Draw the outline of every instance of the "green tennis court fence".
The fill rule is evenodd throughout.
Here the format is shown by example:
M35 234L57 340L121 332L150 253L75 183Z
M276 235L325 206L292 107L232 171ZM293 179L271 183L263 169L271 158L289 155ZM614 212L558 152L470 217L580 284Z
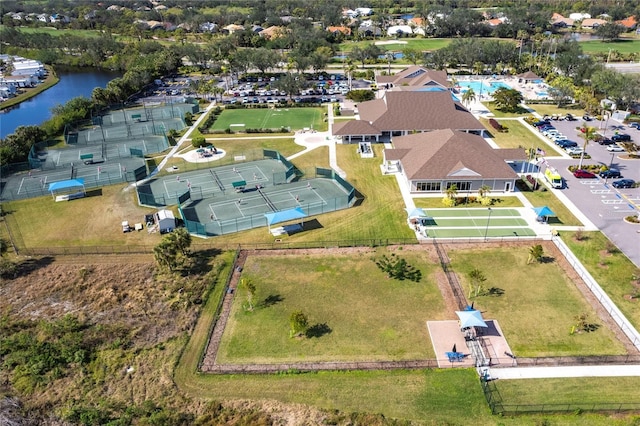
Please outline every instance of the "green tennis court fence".
M185 206L179 209L179 210L186 227L191 233L206 237L228 234L260 227L268 227L267 221L263 213L245 217L221 221L215 221L202 223L200 220L209 220L209 218L200 218L195 208L190 206ZM301 203L300 207L308 216L312 216L344 209L350 206L348 196L344 196L326 200L324 202Z
M147 176L146 166L143 166L131 171L127 170L124 174L103 172L99 176L95 175L83 176L85 189L88 190L98 188L109 185L127 182L134 182ZM0 195L0 199L7 200L16 200L32 198L51 195L48 189L48 185L34 187L23 187L19 192L12 188L6 187ZM74 166L74 176L77 171ZM71 168L68 168L69 172L71 173Z

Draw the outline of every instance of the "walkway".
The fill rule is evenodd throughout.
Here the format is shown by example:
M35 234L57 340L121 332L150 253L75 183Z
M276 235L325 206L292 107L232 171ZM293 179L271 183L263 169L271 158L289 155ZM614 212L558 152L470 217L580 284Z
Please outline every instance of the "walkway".
M488 374L489 380L502 379L508 380L513 379L531 379L554 378L579 377L619 377L640 376L640 365L601 365L595 366L591 365L589 366L573 366L551 367L534 367L492 368L483 367L477 369L479 375Z

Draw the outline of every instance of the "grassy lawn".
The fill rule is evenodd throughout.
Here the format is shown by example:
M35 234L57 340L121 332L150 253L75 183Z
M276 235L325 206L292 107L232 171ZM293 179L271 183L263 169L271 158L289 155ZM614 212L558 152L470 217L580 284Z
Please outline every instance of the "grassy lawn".
M293 130L298 130L306 127L322 131L327 129L327 125L323 120L323 114L327 111L322 108L279 108L275 109L267 108L262 108L258 109L225 109L213 125L213 130L222 130L229 129L231 126L232 130L240 128L231 125L234 124L244 124L246 129L276 128L289 127Z
M617 39L619 40L608 42L604 42L600 40L592 40L580 42L580 46L586 54L595 53L608 53L610 49L623 54L636 53L640 50L640 39Z
M70 246L93 246L156 245L160 240L159 234L150 234L143 232L122 233L121 224L122 220L129 220L130 224L143 221L144 215L156 211L154 209L139 207L133 190L123 192L124 184L104 187L90 192L97 195L66 202L55 202L49 197L43 197L7 202L2 209L10 214L8 220L17 238L22 239L26 247Z
M532 192L523 192L523 195L531 202L534 207L548 206L558 217L550 217L547 222L552 225L577 226L581 226L583 225L559 199L550 191L536 191Z
M447 313L439 290L431 274L439 267L429 260L425 252L396 251L397 255L422 272L423 278L419 283L389 279L372 261L391 254L387 249L380 249L378 253L363 253L358 255L310 256L250 256L244 266L243 278L256 284L255 307L254 312L246 312L243 307L246 301L246 289L239 287L217 359L222 363L264 363L294 361L337 361L407 360L435 358L426 325L427 320L447 319ZM289 315L299 309L308 316L311 330L317 330L317 336L301 339L289 338Z
M530 379L526 380L500 380L496 382L497 388L505 404L551 404L574 403L584 404L615 403L638 401L640 397L640 391L638 387L638 379L634 377L584 377L578 378Z
M558 108L556 104L532 104L528 106L533 109L542 116L546 115L559 114L565 115L569 113L577 117L582 117L585 113L584 109L580 108L578 105L574 106L564 105L562 107Z
M540 145L540 139L533 135L528 127L517 120L497 120L501 125L507 128L507 131L503 132L499 132L490 126L487 119L483 118L480 118L481 123L488 129L494 142L501 148L534 148Z
M362 202L349 209L323 214L317 217L321 228L284 237L284 242L308 242L329 241L398 239L399 238L413 239L414 235L406 223L406 214L403 201L394 176L381 174L380 161L384 147L380 144L372 146L376 157L368 159L360 158L355 145L336 145L339 166L348 172L346 178L363 197ZM216 237L216 241L225 244L234 244L250 242L266 242L273 243L273 237L263 227L252 230ZM293 160L293 163L302 169L307 171L307 165L313 166L315 161L323 161L317 165L328 163L328 158L320 159L320 152L316 149ZM308 156L312 157L313 161L307 160Z
M186 171L202 169L207 169L213 167L235 163L234 157L244 155L248 161L263 158L263 149L275 150L287 157L303 150L302 146L293 143L293 138L258 138L242 137L240 140L236 134L236 139L231 138L217 139L209 140L215 147L226 152L225 157L213 162L191 163L179 157L172 157L167 163L165 168L160 172L160 176L168 174L167 167L176 166L182 171ZM147 161L151 168L162 160L164 156L159 156ZM189 145L185 145L181 152L186 152L194 148Z
M632 275L640 275L639 269L622 253L616 250L610 250L611 244L604 234L597 232L590 232L584 233L584 238L579 241L575 239L575 233L562 232L562 238L576 256L623 313L636 328L640 327L640 305L637 300L633 301L628 300L623 297L640 289L638 285L632 284Z
M431 209L436 208L446 208L442 203L442 197L414 198L415 205L419 208L427 208ZM495 198L492 206L499 207L523 207L522 202L515 196L506 196L501 198ZM460 209L482 207L480 203L474 203L470 204L459 204L453 207Z
M58 37L65 35L71 35L79 37L94 38L100 37L102 35L101 31L95 30L64 29L58 29L54 27L42 27L34 28L24 27L20 27L16 29L22 33L31 34L47 34L51 36ZM6 28L4 26L0 26L0 29Z
M360 412L381 413L388 418L408 419L423 422L429 418L428 424L461 424L518 426L523 425L541 425L546 416L495 417L490 414L479 386L477 373L472 369L397 371L357 371L272 375L228 375L222 376L197 373L197 365L208 338L209 329L222 289L222 278L214 287L200 315L199 319L174 371L174 380L181 391L194 398L209 400L232 399L272 399L288 403L299 403L327 409L337 409L347 412ZM501 381L499 389L506 403L510 402L511 395L523 389L525 394L531 388L529 403L546 402L552 394L559 400L579 397L584 389L558 386L545 393L536 393L536 389L554 386L557 379L532 381ZM628 418L612 418L602 415L583 414L579 416L553 416L560 424L571 425L603 426L628 424ZM569 383L575 379L560 379L565 383ZM629 389L629 396L638 391ZM620 389L627 389L627 385L623 383Z
M528 247L521 247L516 249L508 248L453 250L449 252L453 267L457 273L465 290L468 291L468 273L476 267L486 276L485 288L497 287L505 292L499 296L483 296L473 299L477 307L482 310L485 318L494 318L498 320L512 349L517 356L525 357L583 355L624 354L625 350L621 343L617 341L611 331L599 323L597 315L583 298L580 292L555 262L526 264L528 256ZM571 328L576 324L575 316L587 314L589 320L601 325L595 332L570 335ZM500 267L495 267L498 258Z

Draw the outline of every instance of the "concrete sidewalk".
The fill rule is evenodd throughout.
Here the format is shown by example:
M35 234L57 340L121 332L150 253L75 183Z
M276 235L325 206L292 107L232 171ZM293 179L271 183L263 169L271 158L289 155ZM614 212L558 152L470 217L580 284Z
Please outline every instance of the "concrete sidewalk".
M509 380L514 379L562 378L565 377L623 377L640 376L640 365L608 365L604 366L598 365L591 365L587 366L538 367L491 368L483 367L477 369L480 375L487 374L487 377L492 380L499 379Z

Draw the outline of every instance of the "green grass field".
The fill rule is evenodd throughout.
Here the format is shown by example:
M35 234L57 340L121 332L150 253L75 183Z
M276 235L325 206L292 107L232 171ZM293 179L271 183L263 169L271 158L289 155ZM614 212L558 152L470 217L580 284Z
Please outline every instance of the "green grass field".
M640 39L619 39L619 40L608 42L604 42L600 40L592 40L580 42L580 45L585 53L608 53L610 49L625 54L640 52Z
M423 38L406 38L408 39L403 39L396 43L382 44L377 46L384 51L400 51L406 48L416 49L422 51L429 51L438 50L449 45L453 39ZM363 48L375 42L367 39L367 41L354 42L350 41L344 42L339 45L338 51L344 53L349 52L356 46Z
M627 352L610 330L599 321L596 313L584 299L579 291L555 262L537 263L527 264L528 247L520 247L516 249L508 248L453 250L449 253L453 268L457 273L466 292L469 290L468 272L477 267L486 277L485 288L497 287L505 292L500 296L484 296L472 299L486 318L494 318L498 320L512 349L516 355L525 357L583 355L623 354ZM577 323L575 317L585 312L589 319L600 326L595 332L570 335L571 328ZM500 266L495 265L498 260Z
M562 233L563 239L574 254L578 257L585 267L619 308L622 312L636 328L640 327L640 305L637 301L629 300L624 297L638 290L637 285L632 284L633 276L640 276L640 271L624 254L612 247L610 242L605 235L599 232L585 232L582 240L576 240L575 233Z
M299 130L305 128L311 128L322 131L324 108L261 108L259 109L231 109L223 111L214 124L213 130L225 130L230 128L237 131L243 131L246 129L276 128L289 127L293 130ZM245 127L233 126L235 124L243 124Z
M583 225L563 203L550 191L540 191L528 192L526 191L521 193L531 202L534 207L548 206L557 216L548 218L548 223L552 225L575 226L581 226Z
M432 275L438 266L428 259L426 252L394 251L398 255L423 273L420 283L390 279L372 261L390 253L387 249L380 249L378 253L373 253L326 256L250 256L243 269L243 278L256 284L255 307L254 312L246 312L242 305L246 302L246 289L239 286L230 318L217 358L220 363L266 363L296 361L362 361L426 359L435 357L426 326L426 320L447 319L447 314L439 289ZM300 309L308 316L310 326L318 332L318 336L304 339L289 338L289 314Z

